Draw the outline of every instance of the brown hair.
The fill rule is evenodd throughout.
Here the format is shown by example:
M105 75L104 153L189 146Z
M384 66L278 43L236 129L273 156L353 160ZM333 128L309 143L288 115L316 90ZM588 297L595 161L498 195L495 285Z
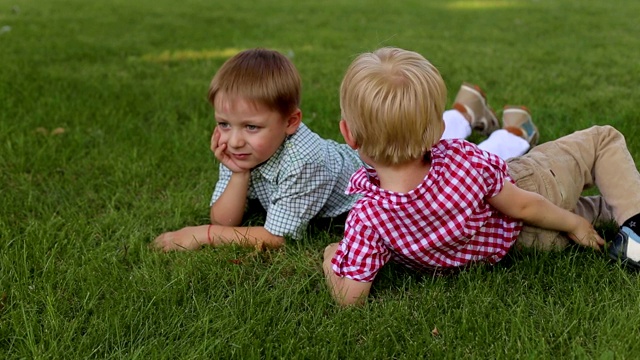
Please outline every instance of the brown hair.
M217 72L211 82L208 95L209 102L213 105L216 95L221 91L227 96L241 96L264 105L270 109L279 112L284 118L300 107L301 87L301 81L299 73L291 61L285 56L277 51L259 48L243 51L228 59Z

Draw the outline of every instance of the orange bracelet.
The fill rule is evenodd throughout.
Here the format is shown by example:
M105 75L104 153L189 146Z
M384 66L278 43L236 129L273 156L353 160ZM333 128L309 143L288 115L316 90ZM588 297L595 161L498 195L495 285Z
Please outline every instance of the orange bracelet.
M208 243L210 245L212 245L212 239L210 233L211 228L213 225L214 224L209 224L207 229L207 233Z

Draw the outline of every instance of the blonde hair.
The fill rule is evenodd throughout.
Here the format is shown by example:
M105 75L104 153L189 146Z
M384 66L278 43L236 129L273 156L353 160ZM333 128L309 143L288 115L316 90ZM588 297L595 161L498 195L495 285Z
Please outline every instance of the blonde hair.
M446 101L446 87L440 73L431 63L418 53L397 48L385 47L372 52L359 55L350 65L341 84L340 93L341 116L346 122L353 138L362 153L375 162L385 165L400 164L423 157L440 138L444 130L443 114Z
M242 51L226 61L217 72L213 78L209 87L208 100L213 106L217 93L222 92L227 96L241 96L265 106L271 110L278 111L284 118L300 107L301 87L301 78L293 63L285 56L277 51L259 48Z

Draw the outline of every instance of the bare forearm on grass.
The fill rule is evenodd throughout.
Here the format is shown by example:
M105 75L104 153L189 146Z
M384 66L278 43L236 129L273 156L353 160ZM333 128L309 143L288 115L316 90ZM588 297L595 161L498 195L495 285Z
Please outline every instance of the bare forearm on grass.
M228 244L236 244L249 247L279 248L285 244L285 239L281 236L273 235L263 227L259 226L253 227L232 227L228 226L212 225L210 231L211 245L216 246Z
M176 231L163 233L154 240L151 245L152 247L162 251L173 251L196 250L205 245L216 246L228 244L236 244L248 247L254 247L259 249L270 248L277 248L283 246L285 242L283 237L274 235L269 232L263 227L232 227L217 225L201 225L199 226L186 227Z

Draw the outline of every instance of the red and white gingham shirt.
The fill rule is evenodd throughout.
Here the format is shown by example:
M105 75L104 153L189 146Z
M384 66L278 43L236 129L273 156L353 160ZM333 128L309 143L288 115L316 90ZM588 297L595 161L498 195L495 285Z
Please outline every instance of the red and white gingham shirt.
M332 261L332 268L337 275L363 282L372 282L378 272L390 259L417 270L457 267L480 261L495 263L505 256L521 231L522 223L499 212L485 201L502 191L505 181L511 181L506 163L497 156L479 149L475 144L459 139L439 141L431 150L431 169L420 185L408 193L396 193L379 188L379 180L374 170L361 168L351 178L347 193L357 193L365 195L356 202L348 217L344 236Z

